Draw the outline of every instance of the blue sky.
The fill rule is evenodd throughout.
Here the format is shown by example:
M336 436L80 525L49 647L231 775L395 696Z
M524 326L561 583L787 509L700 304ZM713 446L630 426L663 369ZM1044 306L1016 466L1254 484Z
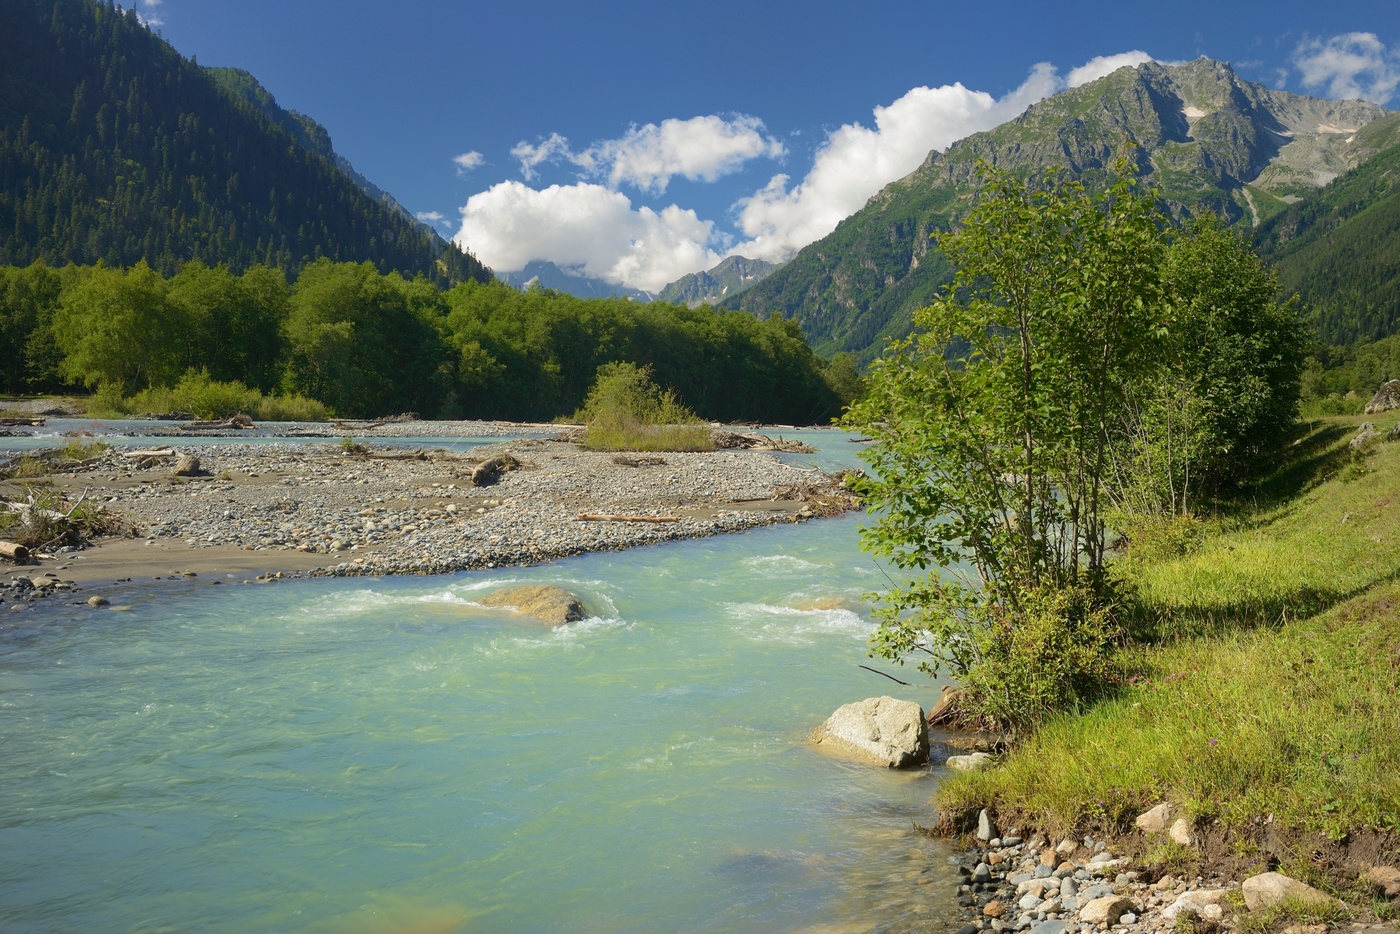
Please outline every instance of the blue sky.
M454 0L130 0L176 49L206 65L237 66L252 72L285 107L306 113L328 127L337 150L370 179L498 270L517 269L530 259L545 259L629 286L651 290L735 252L777 261L822 235L887 183L913 170L928 151L1012 117L1037 99L1146 57L1175 62L1203 55L1231 62L1243 77L1278 88L1328 97L1356 96L1400 108L1400 4L1387 0L1366 3L1180 2L1170 4L881 2L747 2L669 3L599 0L590 3Z

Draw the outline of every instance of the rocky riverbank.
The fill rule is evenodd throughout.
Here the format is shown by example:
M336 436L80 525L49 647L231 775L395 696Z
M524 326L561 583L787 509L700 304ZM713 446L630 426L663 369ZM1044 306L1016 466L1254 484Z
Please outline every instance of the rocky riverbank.
M426 574L534 563L584 553L730 532L842 512L855 504L834 476L784 463L768 453L742 450L638 456L588 452L571 443L529 437L457 451L367 447L355 440L329 444L209 443L165 454L115 449L44 480L70 504L81 498L121 517L135 536L124 548L125 577L175 573L203 555L231 555L236 568L318 575ZM63 552L43 563L87 576L84 553ZM508 466L482 486L473 484L473 474L483 462L498 458ZM173 474L180 453L196 455L199 469L185 477ZM441 431L440 426L412 423L389 428L412 436ZM6 499L20 498L21 487L10 480L0 490ZM472 424L466 432L480 437L484 426Z
M951 858L962 877L954 893L967 918L957 934L1022 931L1032 934L1096 934L1107 930L1124 934L1167 934L1171 932L1219 932L1239 929L1242 916L1259 915L1288 900L1291 904L1310 903L1324 910L1318 913L1345 916L1355 914L1334 901L1322 893L1276 872L1261 872L1240 881L1225 876L1179 875L1161 867L1141 866L1120 851L1118 841L1068 837L1055 842L1038 833L1023 839L1015 828L1002 836L985 810L980 814L975 843L965 854ZM1264 928L1298 934L1326 934L1330 932L1398 934L1393 922L1331 921L1314 924L1275 925ZM1377 899L1400 893L1400 871L1387 867L1372 873ZM1178 833L1176 828L1161 827L1154 833ZM1159 808L1139 819L1150 818Z

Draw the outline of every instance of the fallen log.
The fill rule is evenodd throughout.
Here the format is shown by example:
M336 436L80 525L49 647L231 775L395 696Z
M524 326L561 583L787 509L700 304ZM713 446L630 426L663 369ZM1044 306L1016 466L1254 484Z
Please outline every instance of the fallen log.
M29 549L24 545L12 542L0 540L0 556L4 556L17 564L23 564L28 562L30 556Z
M239 430L255 428L254 423L248 415L239 413L226 419L218 420L199 420L188 422L178 427L182 430Z
M4 417L0 419L0 426L9 427L44 427L46 423L46 419L39 417Z
M577 516L579 521L631 522L667 523L681 521L679 516L659 516L582 513Z
M500 473L519 467L519 463L512 455L504 454L486 460L473 469L470 479L473 486L482 486L492 483L499 478Z
M123 452L119 455L124 458L138 459L175 456L175 451L170 448L159 448L157 449L142 449Z

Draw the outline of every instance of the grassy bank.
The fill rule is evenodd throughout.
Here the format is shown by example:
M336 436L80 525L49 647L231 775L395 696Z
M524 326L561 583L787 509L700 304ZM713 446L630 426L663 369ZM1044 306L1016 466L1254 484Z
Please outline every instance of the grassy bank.
M1209 845L1197 852L1160 846L1147 857L1170 863L1208 858L1247 867L1283 865L1303 878L1341 888L1347 879L1334 846L1357 845L1393 858L1400 825L1400 443L1378 442L1359 457L1346 448L1362 419L1339 418L1313 424L1276 475L1227 513L1181 535L1134 545L1116 567L1136 596L1126 615L1141 643L1128 650L1125 681L1111 697L1075 714L1056 717L1017 746L1001 766L983 773L950 775L937 802L949 820L981 806L1052 832L1128 832L1136 815L1163 800L1177 804ZM1382 434L1397 419L1378 420Z

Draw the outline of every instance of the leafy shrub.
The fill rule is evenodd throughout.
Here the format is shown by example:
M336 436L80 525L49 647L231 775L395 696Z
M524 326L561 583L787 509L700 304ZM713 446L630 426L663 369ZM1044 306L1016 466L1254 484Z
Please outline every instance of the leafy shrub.
M669 390L663 391L653 382L650 367L640 367L628 362L613 362L599 367L596 378L583 407L573 416L588 425L583 445L590 450L615 451L696 451L713 450L714 444L710 429Z
M102 384L89 402L89 414L100 417L115 417L156 413L188 412L200 419L222 419L242 412L259 421L325 421L331 414L323 403L302 395L269 396L236 380L226 382L213 380L206 371L190 371L173 386L150 388L124 398L115 384Z
M1013 729L1033 726L1053 712L1072 708L1102 692L1118 673L1114 651L1123 636L1109 609L1099 605L1092 591L1085 587L1046 587L1024 594L1016 613L1002 612L978 629L978 657L969 667L963 683L972 709L991 722Z

